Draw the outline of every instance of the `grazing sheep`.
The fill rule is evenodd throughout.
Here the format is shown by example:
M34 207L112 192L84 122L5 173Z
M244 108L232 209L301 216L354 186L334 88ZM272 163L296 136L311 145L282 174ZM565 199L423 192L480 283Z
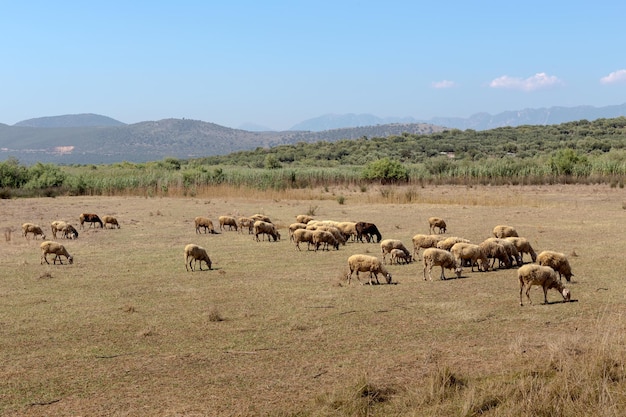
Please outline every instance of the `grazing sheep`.
M229 216L219 216L218 221L219 219L219 224L220 230L224 230L227 225L231 231L234 226L236 232L238 229L237 220L235 217Z
M464 238L458 237L456 237L452 236L454 237L449 237L442 240L437 243L436 246L437 248L446 250L450 251L451 248L457 243L470 243L470 240Z
M495 269L495 263L496 259L499 260L499 265L502 264L507 268L511 268L511 261L504 245L496 241L491 240L487 239L479 244L485 254L488 258L492 259L491 267Z
M47 254L54 254L55 256L52 263L56 264L57 259L61 265L62 263L61 256L65 256L70 265L73 263L73 258L68 252L64 246L56 242L50 241L46 241L39 244L42 252L41 259L41 265L45 261L48 265Z
M390 253L391 257L391 259L390 263L393 264L394 262L399 265L401 260L403 264L407 264L411 262L412 258L410 254L407 255L403 250L396 248L397 249L392 249Z
M322 244L322 250L330 250L328 246L331 246L337 250L339 249L339 241L335 237L330 231L322 230L316 230L312 231L313 237L313 243L315 246L315 250L316 252L319 248Z
M246 217L239 217L238 219L238 223L239 233L243 233L244 229L247 229L249 234L253 234L254 220L250 218Z
M357 235L356 226L357 222L343 221L345 222L340 222L336 223L335 227L340 230L342 234L343 234L346 241L351 238L355 240Z
M430 234L435 234L435 228L437 228L439 234L445 233L447 228L446 223L443 219L436 217L430 217L428 220L429 226L429 230Z
M505 238L487 238L486 241L493 241L500 244L504 247L510 262L509 263L509 268L515 262L518 266L522 264L520 258L519 252L513 243Z
M58 220L51 222L51 230L53 238L57 239L57 232L61 232L63 236L64 237L68 237L69 234L67 230L68 230L68 226L70 226L67 222L59 220ZM74 236L75 239L78 235L78 233L74 227L72 225L72 229L73 229L71 233L73 236L74 232L76 232Z
M185 266L187 271L192 270L190 271L194 271L194 266L192 265L192 261L197 262L195 261L200 261L200 269L202 272L202 262L204 261L207 265L209 270L213 269L211 260L208 255L206 249L197 245L193 244L189 244L185 246L184 250Z
M63 234L64 237L68 239L77 239L78 237L78 232L73 225L69 224L68 223L64 230L62 230Z
M298 223L302 223L306 224L315 219L312 216L308 215L301 214L296 216L296 222Z
M99 224L102 229L103 227L103 223L102 221L97 214L89 213L83 213L79 216L80 226L82 230L84 227L84 223L86 222L90 223L90 227L95 227L95 223Z
M323 226L319 226L314 230L321 230L326 231L331 233L337 241L340 244L345 246L346 242L346 236L336 227L332 226L328 226L322 225Z
M508 237L504 239L512 243L516 248L518 250L520 263L523 263L523 253L527 253L531 256L532 262L536 262L537 256L530 243L526 238L522 237Z
M386 262L386 255L390 253L392 249L399 249L403 251L407 257L411 256L409 251L400 240L394 239L385 239L380 243L381 249L383 255L382 259L384 265Z
M562 276L565 276L567 282L570 282L573 275L571 269L569 262L565 254L552 251L542 251L537 257L537 262L539 265L548 266L555 270L559 275L559 279L562 280Z
M392 276L381 263L381 262L377 257L368 255L356 254L358 255L353 255L348 258L348 264L350 272L347 276L347 283L350 285L353 272L356 271L357 281L358 279L360 283L359 272L369 272L369 284L373 285L372 276L376 279L376 283L380 284L378 277L378 272L385 276L387 284L391 284L392 280Z
M474 266L478 265L478 270L488 271L489 267L489 260L480 246L475 244L462 242L458 242L451 247L450 252L454 257L457 263L457 267L461 267L463 265L463 261L469 261L471 267L471 271L474 272ZM480 265L477 264L480 260Z
M254 232L256 240L259 241L258 234L268 235L268 242L270 241L270 237L272 237L274 241L280 240L280 234L277 229L275 225L270 222L268 222L257 220L254 224ZM262 237L264 241L264 236L262 236Z
M102 216L102 222L104 223L104 227L107 228L107 225L111 225L111 228L115 228L120 229L120 226L117 219L115 217L106 215L108 216Z
M515 228L505 225L499 225L495 226L492 232L494 237L499 238L514 237L518 237L518 234Z
M249 217L253 220L256 222L257 221L263 221L267 223L272 223L269 217L261 214L255 214Z
M423 254L423 263L424 267L423 270L424 280L426 280L426 272L428 269L428 275L432 281L431 269L435 266L441 266L441 274L440 278L444 280L446 279L444 273L444 268L454 270L457 277L460 277L463 269L458 265L454 257L451 252L436 248L427 248Z
M288 229L288 233L290 238L290 241L293 241L293 234L296 230L305 229L307 225L304 223L297 222L289 225Z
M419 250L422 248L426 249L427 248L436 247L437 243L446 238L439 235L432 235L418 234L413 236L412 240L414 249L413 252L413 258L419 261Z
M368 244L371 240L377 243L381 241L382 236L377 227L374 223L361 222L357 222L355 226L356 232L356 240L363 242L363 237L364 235ZM374 236L376 238L374 241Z
M298 229L294 231L292 237L294 242L297 250L301 251L299 244L302 242L307 242L307 250L309 250L310 246L313 242L313 231L305 229Z
M43 240L44 239L46 238L45 234L40 226L32 223L26 223L22 224L23 235L27 240L28 238L28 234L31 233L33 234L33 239L37 239L37 236L41 236Z
M211 220L205 217L199 216L194 218L196 233L200 235L200 228L204 228L205 233L207 233L207 229L210 233L214 234L216 233L213 224Z
M566 301L570 301L571 295L569 289L565 288L561 282L556 279L556 273L551 267L534 264L526 264L518 269L518 276L520 284L520 306L523 306L522 297L523 290L526 289L526 295L530 303L533 304L529 294L530 290L533 285L542 287L544 295L544 303L547 304L547 291L553 288L558 290Z

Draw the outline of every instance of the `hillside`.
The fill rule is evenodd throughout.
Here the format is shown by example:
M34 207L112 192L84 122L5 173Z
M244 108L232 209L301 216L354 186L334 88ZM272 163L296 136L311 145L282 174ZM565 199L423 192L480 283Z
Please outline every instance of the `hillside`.
M126 124L109 117L90 113L88 114L77 114L46 117L35 118L21 121L15 124L14 126L26 127L47 128L78 127L97 127L118 126L122 126Z

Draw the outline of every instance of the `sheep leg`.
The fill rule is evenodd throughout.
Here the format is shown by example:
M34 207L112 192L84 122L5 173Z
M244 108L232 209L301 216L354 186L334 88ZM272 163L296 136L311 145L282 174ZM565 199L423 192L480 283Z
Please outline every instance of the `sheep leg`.
M532 304L532 299L531 299L529 294L532 287L532 285L528 285L526 291L526 295L528 299L530 304Z
M440 279L442 280L446 280L444 272L444 267L442 264L441 269L441 274Z

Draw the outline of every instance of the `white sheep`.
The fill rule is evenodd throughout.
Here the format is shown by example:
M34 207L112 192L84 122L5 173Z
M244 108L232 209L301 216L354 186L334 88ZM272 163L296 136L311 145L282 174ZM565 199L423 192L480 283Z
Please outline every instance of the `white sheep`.
M51 230L53 238L57 239L57 232L61 232L64 238L77 238L78 234L77 230L71 225L64 221L56 220L51 223Z
M531 256L532 262L536 262L537 256L530 243L526 238L522 237L508 237L504 240L506 240L514 244L514 245L518 251L519 255L520 263L523 263L523 253L527 253Z
M48 265L47 254L54 254L55 256L52 263L56 264L57 259L61 265L62 263L61 256L65 256L70 265L73 263L73 257L71 256L63 245L56 242L50 241L45 241L40 244L40 248L42 252L41 257L41 265L45 261Z
M293 241L293 235L296 230L302 229L306 229L306 225L307 226L305 223L297 222L289 225L288 229L288 233L290 238L290 241Z
M120 229L120 226L118 220L114 217L112 216L106 215L102 217L102 221L104 225L105 228L107 228L107 225L111 225L111 228L115 228Z
M328 246L331 246L337 250L339 249L339 242L333 235L330 231L322 230L316 230L312 231L313 237L313 243L315 246L315 251L317 251L322 244L322 250L330 250Z
M457 277L460 277L462 273L462 268L458 266L454 257L450 252L436 248L427 248L423 254L423 264L424 266L423 270L424 280L426 280L426 272L428 269L428 275L432 281L431 269L435 266L441 266L441 279L445 280L444 268L454 270Z
M239 217L238 220L238 232L242 234L244 230L247 229L249 234L253 234L254 222L256 221L252 219L247 217Z
M298 229L294 231L292 237L294 242L297 250L301 251L299 244L302 242L307 242L307 251L313 242L313 231L305 229Z
M268 222L257 220L254 224L254 230L255 238L258 242L260 233L264 241L264 235L268 235L268 242L270 241L270 237L272 237L274 241L280 240L280 234L277 229L275 225L270 222Z
M437 228L439 234L444 233L445 233L447 228L446 223L444 220L438 217L431 217L428 219L429 227L429 231L431 234L435 234L435 228Z
M565 254L553 251L542 251L537 257L537 262L539 265L548 266L555 270L559 275L559 279L562 279L562 276L565 276L567 282L570 282L573 275L571 269L569 262Z
M386 239L380 242L380 244L382 255L383 264L387 263L386 262L386 255L390 253L393 249L401 249L405 253L407 257L411 255L409 251L400 240L394 239Z
M22 224L23 235L27 240L28 238L28 234L31 233L33 234L33 239L37 239L37 236L41 236L43 240L44 239L46 238L45 234L40 226L32 223L26 223Z
M201 233L199 229L204 228L205 233L207 233L207 229L210 233L216 233L212 222L209 218L198 216L199 217L195 217L194 221L197 234Z
M450 251L451 248L457 243L470 243L470 240L464 238L452 236L444 239L438 242L437 241L436 247L440 249L442 249Z
M354 240L356 239L358 234L356 228L357 222L345 221L343 222L338 222L335 227L337 227L341 232L344 236L345 241L346 240L350 239Z
M212 268L212 263L210 258L205 248L199 246L194 244L189 244L185 246L184 250L185 266L187 271L192 270L190 271L194 271L194 267L192 264L192 260L195 266L196 261L200 261L200 270L202 270L202 262L204 261L207 265L209 270L213 269Z
M411 255L406 253L401 249L396 248L391 250L390 255L391 255L391 259L390 263L392 264L395 262L396 264L400 264L400 261L405 264L411 263L412 259Z
M236 217L231 216L219 216L218 218L220 230L225 230L226 226L228 226L230 231L234 227L236 231L238 230L238 226Z
M346 236L336 227L332 226L320 225L322 226L318 226L315 230L321 230L329 232L332 234L339 244L344 245L346 244Z
M502 245L504 247L510 262L509 261L509 266L511 266L514 260L517 266L522 264L519 252L514 244L510 241L505 238L497 238L493 237L491 238L487 238L486 241L492 241Z
M534 264L526 264L518 269L518 276L520 284L520 306L523 306L522 295L523 290L526 289L526 295L530 303L532 303L529 293L532 286L540 286L543 288L544 298L544 303L547 304L547 291L553 288L559 291L565 301L570 301L571 295L569 289L565 288L561 282L556 277L556 273L551 267Z
M504 225L498 225L496 226L495 226L492 232L494 237L499 238L514 237L518 237L518 234L515 228L510 226Z
M495 269L495 264L496 258L500 264L504 264L506 268L511 268L511 261L504 245L496 241L491 240L487 239L479 244L482 249L487 257L488 258L492 259L491 267Z
M417 234L412 238L413 246L413 258L419 261L419 252L421 248L427 248L436 247L437 243L445 238L444 236L434 235Z
M312 216L308 215L301 214L296 216L296 222L298 223L302 223L306 224L315 219Z
M474 267L480 260L480 265L478 265L478 270L488 271L489 267L489 260L480 246L475 244L462 242L458 242L451 247L450 252L454 257L457 263L457 267L461 267L463 265L463 261L469 261L471 267L471 271L474 272Z
M392 276L382 264L380 260L377 257L368 255L357 254L349 257L348 260L348 264L350 272L347 276L348 286L351 282L351 278L354 271L356 271L357 281L358 279L360 283L359 272L369 272L369 284L373 285L372 277L376 278L376 283L380 284L378 277L379 273L385 276L387 284L391 284L392 280Z
M253 220L256 222L257 221L263 221L268 223L272 223L272 222L268 216L260 214L255 214L249 217Z

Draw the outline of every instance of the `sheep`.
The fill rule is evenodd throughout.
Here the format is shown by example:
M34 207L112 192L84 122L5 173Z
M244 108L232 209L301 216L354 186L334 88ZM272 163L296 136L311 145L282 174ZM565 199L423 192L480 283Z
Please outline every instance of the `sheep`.
M212 234L216 233L213 224L211 220L205 217L199 216L194 218L195 227L197 235L198 234L200 234L200 228L204 228L205 233L207 233L207 229Z
M332 226L321 225L316 228L316 230L321 230L325 231L330 232L337 241L340 244L345 246L346 242L346 238L344 234L336 227Z
M380 243L381 249L383 255L382 259L384 265L386 262L386 255L390 253L392 249L401 249L405 253L406 257L410 257L410 253L408 250L400 240L394 239L385 239Z
M45 241L40 244L40 247L42 252L41 259L41 265L45 261L48 265L47 254L54 254L53 264L56 264L58 258L59 263L63 265L62 261L61 256L65 256L69 264L73 264L73 257L71 256L63 245L56 242L50 241Z
M115 228L120 229L120 226L118 221L115 217L106 215L102 217L102 222L104 223L104 227L107 228L107 225L111 225L111 228Z
M84 229L84 223L86 222L90 223L90 227L95 227L94 223L98 223L102 229L103 227L103 223L102 221L97 214L89 213L81 213L79 217L80 224L81 229Z
M296 222L298 223L302 223L306 224L315 219L312 216L308 215L301 214L296 216Z
M510 242L515 246L518 251L519 255L519 263L523 263L523 253L527 253L531 256L532 262L536 262L537 256L530 243L526 238L522 237L508 237L504 239Z
M518 237L518 234L515 228L505 225L499 225L495 226L492 232L494 237L499 238L514 237Z
M313 243L313 231L308 230L304 229L298 229L294 231L292 236L297 250L301 251L299 244L302 242L307 242L307 251L309 248L311 243Z
M457 277L460 277L462 272L462 267L458 266L454 256L450 252L436 248L427 248L423 254L423 270L424 280L427 280L426 276L426 272L428 269L428 275L432 281L431 269L435 266L441 266L441 273L440 277L443 281L446 279L444 273L444 268L454 270Z
M511 261L504 245L498 242L487 239L479 244L482 249L487 257L492 259L492 268L496 267L495 266L495 260L498 259L500 263L504 264L506 268L511 268Z
M237 220L235 217L229 216L219 216L218 221L219 219L219 224L220 230L224 230L227 225L231 231L234 226L236 232L238 229Z
M207 265L209 270L213 269L212 268L212 263L210 258L205 248L199 246L194 244L189 244L185 246L184 250L185 266L188 272L190 268L192 272L195 270L193 264L192 266L192 261L200 261L200 269L202 272L202 262L204 261Z
M569 262L565 254L552 251L542 251L537 257L537 262L539 265L548 266L555 270L559 275L559 279L562 280L562 277L565 276L567 282L570 282L573 275L571 269Z
M270 240L270 235L274 241L280 240L280 234L277 229L275 225L270 222L268 222L257 220L254 224L254 229L255 239L259 242L258 234L268 235L268 243ZM264 241L264 235L263 238Z
M357 235L356 227L357 223L355 222L347 221L343 221L345 222L338 222L335 226L336 228L340 230L343 235L345 240L352 238L352 240L355 240Z
M28 234L31 233L33 234L33 239L37 239L37 236L41 235L42 239L46 239L46 237L41 227L38 225L31 223L25 223L23 224L22 225L23 235L27 240L28 238Z
M438 242L437 243L435 247L446 250L450 251L451 248L457 243L470 243L470 240L463 238L459 237L456 237L452 236L454 237L449 237L442 240Z
M294 240L293 235L296 230L302 229L306 229L306 225L307 226L305 223L297 222L289 225L288 230L289 235L290 237L290 241L292 241Z
M564 287L560 280L556 280L556 273L551 267L534 264L526 264L518 269L518 276L520 284L520 306L523 306L522 295L523 290L526 289L525 293L531 305L532 301L529 294L530 290L533 285L542 287L544 295L544 304L548 304L547 297L547 291L553 288L559 291L565 301L570 301L571 297L570 290Z
M51 222L51 230L53 238L57 239L57 232L64 232L69 224L64 221L58 220Z
M509 263L509 268L515 260L517 266L522 265L520 258L519 252L515 246L511 241L505 239L499 238L487 238L486 241L493 241L500 244L504 247L510 262Z
M444 220L438 217L430 217L428 220L429 226L429 230L430 234L435 234L435 228L437 228L439 234L445 233L447 228L446 223Z
M381 242L382 236L377 227L374 223L361 222L357 222L355 227L356 231L356 240L363 242L363 237L364 235L368 244L371 240L375 242ZM376 238L374 241L374 236Z
M329 250L329 246L331 246L337 250L339 249L339 242L333 235L330 231L322 230L316 230L312 232L313 236L313 243L315 246L315 250L316 252L323 243L322 250Z
M253 220L256 222L257 221L263 221L267 223L272 223L269 217L261 214L255 214L249 217Z
M390 253L391 257L391 264L395 263L399 265L402 259L402 263L406 264L410 263L412 260L411 254L407 255L403 250L396 248L397 249L392 249Z
M437 243L446 238L438 235L432 235L418 234L413 236L412 240L414 249L413 252L413 259L419 259L419 250L422 248L426 249L427 248L436 247Z
M248 233L251 234L253 233L254 221L253 219L246 217L239 217L238 219L238 223L239 233L243 233L244 229L248 229Z
M347 276L347 283L350 285L353 272L356 271L357 281L358 279L360 283L359 272L369 272L369 284L373 285L372 274L376 280L376 284L380 284L378 277L379 273L385 276L387 284L392 284L392 276L382 264L380 260L376 257L367 255L357 254L349 257L348 260L348 264L350 272Z
M450 252L455 258L458 267L461 267L465 260L469 261L471 267L471 271L474 272L474 267L478 260L480 261L480 265L478 265L478 270L488 271L489 267L489 260L480 246L475 244L462 242L458 242L451 247Z
M63 234L65 238L71 239L75 239L78 238L78 232L73 225L69 224L68 224L66 228L63 230Z

